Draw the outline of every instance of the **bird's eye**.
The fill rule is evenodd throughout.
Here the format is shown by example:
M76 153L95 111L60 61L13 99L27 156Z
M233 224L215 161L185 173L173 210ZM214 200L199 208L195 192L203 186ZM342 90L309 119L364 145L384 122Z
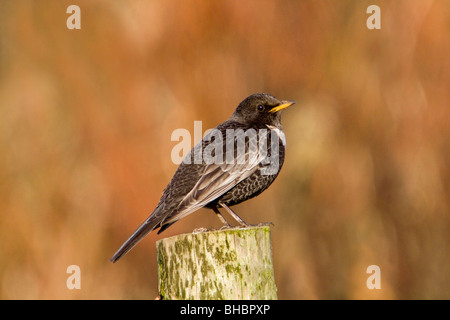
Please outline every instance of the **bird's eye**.
M262 105L258 105L257 108L258 111L263 111L264 110L264 106Z

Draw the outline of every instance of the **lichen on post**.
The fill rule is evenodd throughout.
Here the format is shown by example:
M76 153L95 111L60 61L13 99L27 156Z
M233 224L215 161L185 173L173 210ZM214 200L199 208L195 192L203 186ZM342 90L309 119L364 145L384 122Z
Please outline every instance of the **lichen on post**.
M159 292L162 299L193 299L197 300L218 299L277 299L273 268L270 233L270 228L266 226L244 228L235 228L197 233L183 234L160 240L156 243L157 250L158 278Z

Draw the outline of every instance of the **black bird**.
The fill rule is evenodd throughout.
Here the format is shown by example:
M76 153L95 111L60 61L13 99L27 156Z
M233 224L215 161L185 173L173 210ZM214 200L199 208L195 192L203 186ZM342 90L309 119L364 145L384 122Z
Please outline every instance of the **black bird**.
M157 206L153 212L138 228L113 256L110 260L114 263L135 246L143 237L156 228L160 228L158 234L182 218L203 207L211 208L226 226L231 226L221 214L217 208L222 207L242 226L249 225L228 207L235 205L258 195L270 186L277 176L284 162L285 146L286 142L281 123L281 110L295 103L294 101L280 101L271 95L261 93L251 95L241 102L230 118L216 127L195 146L179 166L169 184L165 189Z

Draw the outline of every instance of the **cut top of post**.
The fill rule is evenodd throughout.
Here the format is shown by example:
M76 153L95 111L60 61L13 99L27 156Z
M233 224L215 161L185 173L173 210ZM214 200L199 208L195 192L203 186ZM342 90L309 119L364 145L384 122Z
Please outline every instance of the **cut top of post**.
M197 233L183 234L159 240L156 244L157 252L159 293L163 299L277 299L273 267L270 233L270 228L266 226L245 228L235 228Z

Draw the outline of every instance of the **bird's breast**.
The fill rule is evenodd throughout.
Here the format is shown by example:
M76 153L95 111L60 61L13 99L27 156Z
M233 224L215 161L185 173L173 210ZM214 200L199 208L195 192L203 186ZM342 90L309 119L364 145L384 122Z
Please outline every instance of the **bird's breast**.
M270 125L266 125L268 129L273 130L277 135L282 142L283 146L286 147L286 138L284 132L280 129L274 126Z

